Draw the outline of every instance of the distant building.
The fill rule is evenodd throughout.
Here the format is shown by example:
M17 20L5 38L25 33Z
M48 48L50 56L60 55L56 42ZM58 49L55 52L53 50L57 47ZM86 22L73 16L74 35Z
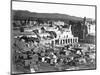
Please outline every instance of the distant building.
M87 22L86 26L87 24L88 35L95 35L95 23L91 24Z
M53 24L56 25L63 25L63 27L65 23L64 22L59 20L60 21L54 21Z
M56 31L57 35L57 38L51 39L52 40L47 40L40 42L43 44L51 44L53 46L62 46L72 44L78 43L78 37L74 37L72 34L71 30L71 26L70 25L69 29L65 29L65 31L64 32L58 31Z
M66 30L62 33L57 35L59 36L58 37L52 40L52 44L57 46L58 44L58 46L61 45L66 45L71 44L78 43L78 37L74 37L72 34L71 27L70 25L69 29L64 29Z

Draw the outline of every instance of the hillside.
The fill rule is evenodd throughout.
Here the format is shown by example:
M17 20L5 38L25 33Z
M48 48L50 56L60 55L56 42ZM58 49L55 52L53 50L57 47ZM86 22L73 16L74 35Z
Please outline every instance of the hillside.
M24 10L14 10L12 11L13 15L13 18L16 19L29 19L27 18L34 19L39 18L53 20L59 20L70 21L68 20L75 21L83 21L83 18L79 17L72 16L64 14L54 13L41 13L31 12ZM86 19L90 21L92 19L88 18L90 19Z

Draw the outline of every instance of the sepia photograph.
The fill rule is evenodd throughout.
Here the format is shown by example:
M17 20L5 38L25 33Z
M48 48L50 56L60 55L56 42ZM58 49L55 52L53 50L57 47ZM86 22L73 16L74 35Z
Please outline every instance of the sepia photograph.
M51 72L58 72L67 71L65 72L71 71L90 70L95 70L96 68L96 20L96 6L94 5L88 5L60 3L41 2L33 1L12 0L11 5L11 74L27 74Z

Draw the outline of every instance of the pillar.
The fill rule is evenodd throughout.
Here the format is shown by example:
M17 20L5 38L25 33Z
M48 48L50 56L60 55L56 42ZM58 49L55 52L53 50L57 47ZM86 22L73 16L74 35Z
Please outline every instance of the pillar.
M73 42L73 37L72 39L72 44Z

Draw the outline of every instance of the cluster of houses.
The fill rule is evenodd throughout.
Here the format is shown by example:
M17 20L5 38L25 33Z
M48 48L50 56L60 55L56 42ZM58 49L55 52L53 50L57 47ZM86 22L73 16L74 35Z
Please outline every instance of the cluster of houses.
M89 24L91 23L84 21L86 22L82 24L85 24L86 28L82 30L83 31L85 31L84 33L82 32L83 33L78 35L80 36L77 35L78 33L77 34L76 32L76 36L74 36L73 32L75 32L75 28L73 31L72 28L73 26L69 24L64 22L65 21L57 20L56 21L54 20L49 21L49 20L45 22L46 21L41 22L41 21L39 22L35 20L29 20L31 21L23 20L20 21L16 20L18 21L13 21L13 24L17 24L20 28L21 27L23 26L24 30L23 32L27 33L25 32L33 33L29 35L25 34L28 36L33 37L41 37L41 39L40 44L42 41L42 44L48 44L59 45L57 46L61 45L65 45L78 43L78 39L79 40L81 35L82 35L82 37L86 36L88 33L88 35L90 34L95 35L95 23ZM35 30L36 31L38 31L34 33L36 34L33 34ZM80 34L81 31L80 31L79 31ZM87 31L87 33L85 32ZM87 34L83 34L85 33Z
M35 22L37 21L30 21L29 23L30 25L28 27L24 28L24 33L26 33L28 32L32 34L28 35L26 34L26 36L31 37L38 37L36 38L41 37L40 43L44 44L44 45L48 44L52 45L51 44L55 46L62 46L70 44L78 43L78 37L74 37L72 33L71 26L70 24L68 27L68 24L66 28L61 27L65 25L66 24L62 21L58 20L59 21L54 21L52 22L52 26L49 25L51 24L46 23L38 25L38 24L38 23ZM34 22L36 25L37 23L37 26L34 26ZM33 35L34 31L36 31L35 34L34 33ZM32 27L29 27L30 26Z

